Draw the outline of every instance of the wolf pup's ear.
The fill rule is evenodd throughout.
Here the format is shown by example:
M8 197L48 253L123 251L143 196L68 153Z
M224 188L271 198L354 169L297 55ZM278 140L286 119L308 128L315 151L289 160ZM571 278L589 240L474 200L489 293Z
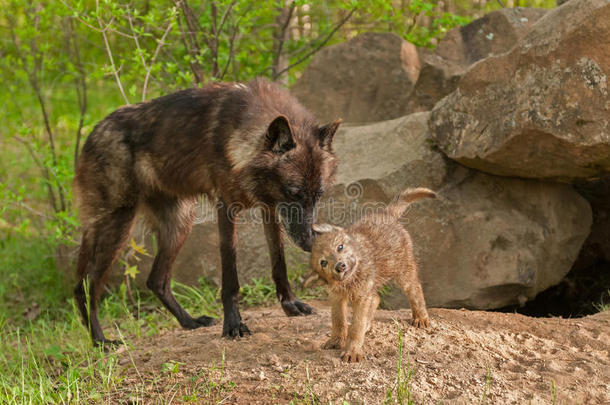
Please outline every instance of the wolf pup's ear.
M265 147L274 153L278 154L282 154L295 147L295 144L291 128L287 118L284 116L279 116L273 120L269 126L266 134Z
M333 122L318 128L318 136L321 148L330 149L334 135L342 122L341 117L339 119Z
M304 282L302 283L301 287L304 288L309 288L326 284L326 280L320 277L317 273L313 272L305 276L306 277Z
M331 232L339 228L335 226L328 224L313 224L312 227L313 231L317 234L321 234Z

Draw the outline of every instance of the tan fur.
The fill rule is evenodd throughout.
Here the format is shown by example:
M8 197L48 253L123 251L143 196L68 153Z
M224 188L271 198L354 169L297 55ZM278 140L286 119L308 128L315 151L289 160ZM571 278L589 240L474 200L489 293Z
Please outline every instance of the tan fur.
M319 233L312 250L311 267L319 276L327 282L331 299L332 315L332 325L331 338L323 345L325 349L343 348L341 358L348 362L357 362L363 359L364 334L371 328L375 310L379 303L378 289L388 281L393 280L403 289L409 299L413 315L413 325L417 327L427 327L430 323L413 253L413 246L410 236L398 221L410 203L425 197L434 198L436 194L427 188L406 189L385 210L367 216L348 228L344 229L326 224L314 226L314 230ZM353 310L352 324L348 328L346 319L348 302L352 302Z

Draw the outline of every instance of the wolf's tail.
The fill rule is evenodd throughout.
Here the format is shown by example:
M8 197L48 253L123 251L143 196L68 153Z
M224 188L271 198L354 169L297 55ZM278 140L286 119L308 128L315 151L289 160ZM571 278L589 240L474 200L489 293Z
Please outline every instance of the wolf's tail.
M388 205L387 211L391 217L397 220L405 211L411 203L423 198L436 198L436 193L429 189L425 188L408 188L395 197L392 202Z

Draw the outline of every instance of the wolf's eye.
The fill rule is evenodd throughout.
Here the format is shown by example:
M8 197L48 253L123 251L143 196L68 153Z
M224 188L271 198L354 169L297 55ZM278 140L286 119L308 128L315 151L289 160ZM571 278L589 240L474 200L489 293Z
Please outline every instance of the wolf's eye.
M341 245L338 245L337 250L339 252L341 252L343 249L343 244L339 244Z
M323 268L327 266L327 264L328 264L326 260L321 260L320 264Z
M295 200L300 200L302 196L299 188L293 187L294 188L289 188L287 191L288 196L292 199Z

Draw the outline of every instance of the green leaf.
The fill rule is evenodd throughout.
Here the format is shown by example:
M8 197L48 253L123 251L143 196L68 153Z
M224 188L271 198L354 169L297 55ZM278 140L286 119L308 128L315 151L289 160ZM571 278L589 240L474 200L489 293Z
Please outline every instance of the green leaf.
M126 267L125 271L125 275L130 277L134 280L139 272L137 268L137 265L132 265L134 266L130 266Z

